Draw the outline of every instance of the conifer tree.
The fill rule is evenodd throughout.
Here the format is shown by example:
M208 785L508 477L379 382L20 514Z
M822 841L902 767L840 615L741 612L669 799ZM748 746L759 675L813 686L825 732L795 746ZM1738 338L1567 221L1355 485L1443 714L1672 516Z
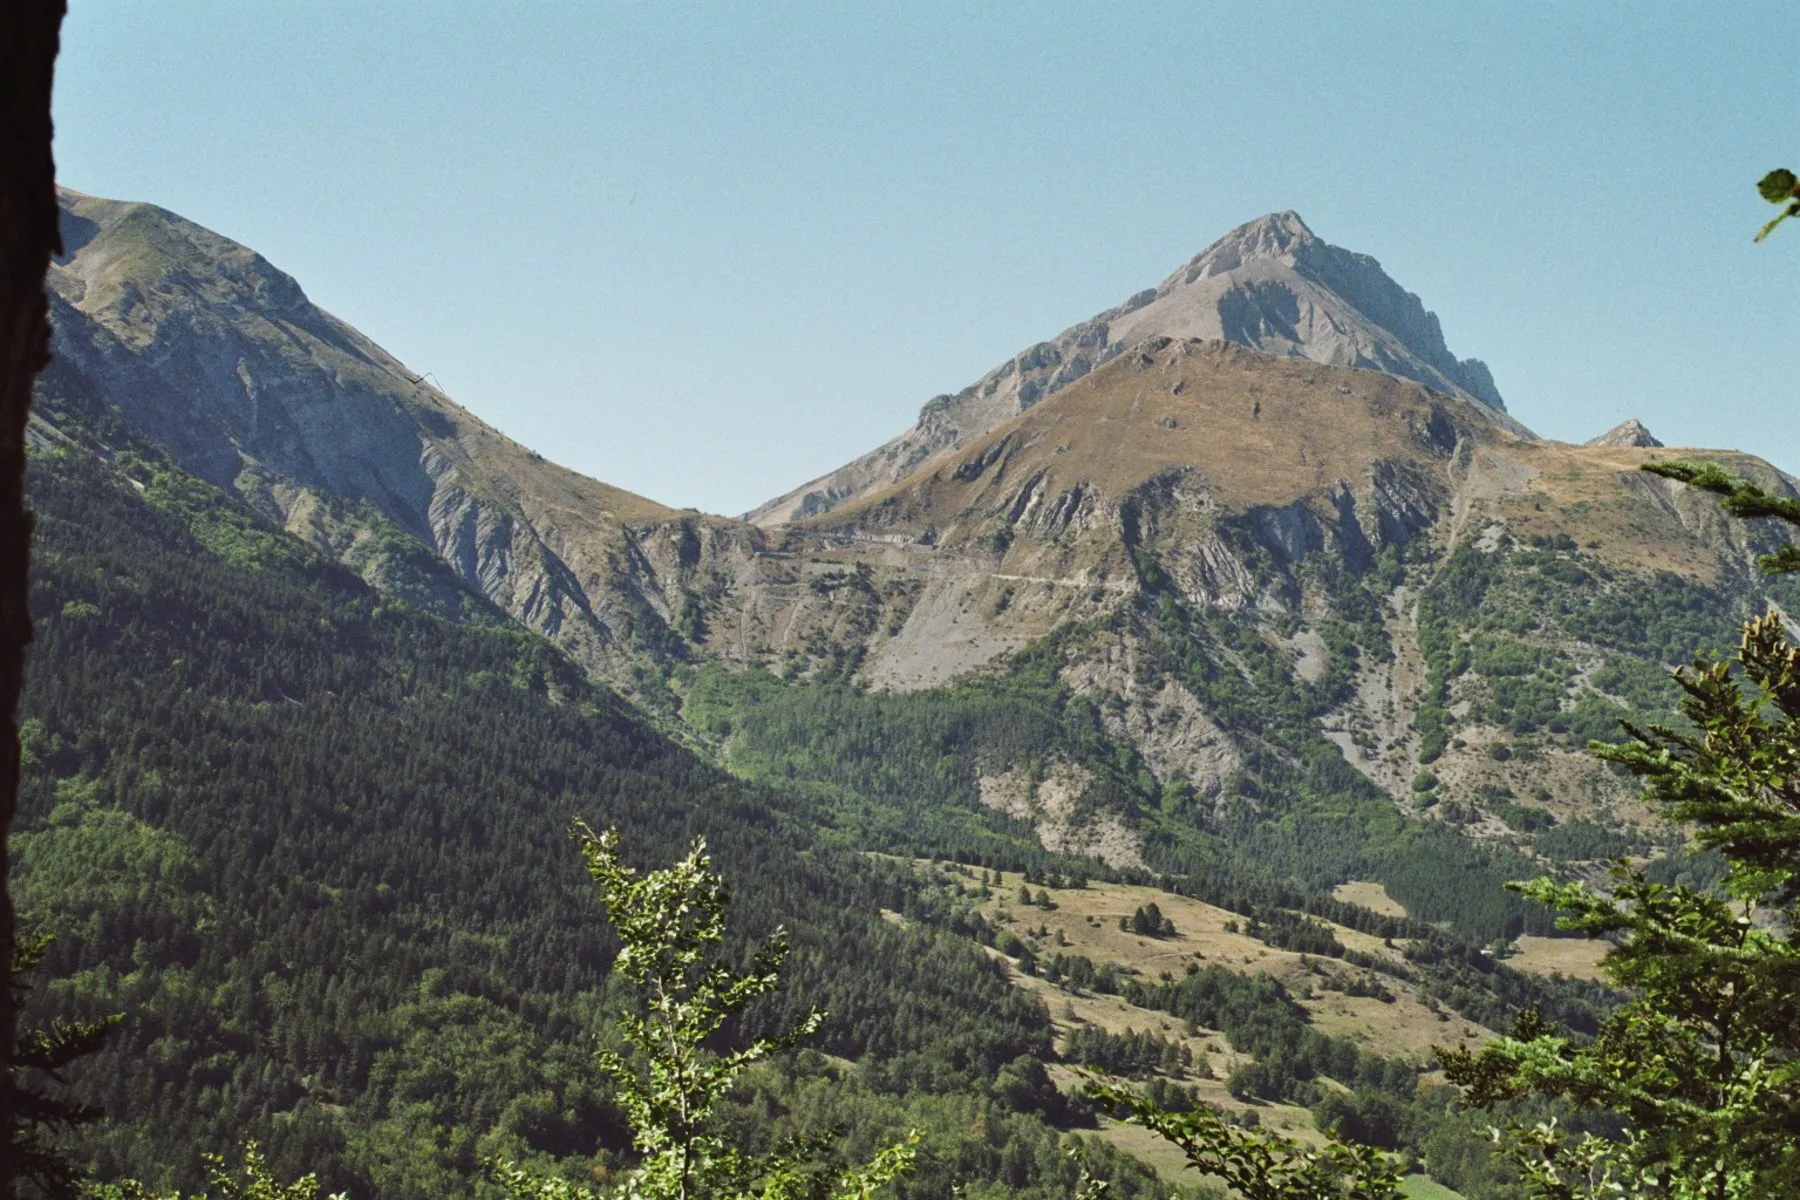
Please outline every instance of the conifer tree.
M11 1090L8 1125L0 1131L0 1156L5 1158L12 1184L27 1183L48 1200L71 1200L81 1192L81 1175L52 1142L53 1135L95 1120L103 1114L97 1108L69 1101L51 1093L40 1083L36 1086L15 1085ZM34 1074L38 1080L60 1085L64 1068L99 1048L117 1017L93 1022L56 1020L41 1028L18 1028L11 1059L14 1072ZM41 960L50 942L48 936L28 934L16 937L10 992L15 1010L22 1009L30 972Z

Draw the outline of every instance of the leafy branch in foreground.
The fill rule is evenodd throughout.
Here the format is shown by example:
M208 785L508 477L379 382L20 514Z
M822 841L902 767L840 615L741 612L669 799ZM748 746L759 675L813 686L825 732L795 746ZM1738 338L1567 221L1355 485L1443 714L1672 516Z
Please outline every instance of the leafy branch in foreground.
M1754 240L1759 242L1766 238L1776 227L1789 217L1800 215L1800 177L1790 170L1778 169L1767 174L1758 184L1758 189L1763 198L1770 203L1785 206L1781 213L1762 227Z
M1170 1112L1126 1087L1094 1082L1086 1089L1093 1100L1126 1114L1126 1119L1152 1131L1181 1150L1194 1170L1217 1178L1248 1200L1396 1200L1401 1196L1398 1171L1388 1157L1376 1148L1331 1142L1319 1149L1309 1149L1276 1133L1233 1126L1214 1110L1202 1104L1187 1112Z
M309 1174L291 1183L283 1184L272 1174L257 1142L251 1140L245 1144L243 1165L236 1171L229 1170L220 1156L206 1155L210 1186L207 1193L188 1198L190 1200L316 1200L318 1189L317 1177ZM134 1180L120 1183L90 1185L82 1194L86 1200L183 1200L179 1193L163 1196L149 1191ZM348 1200L341 1194L334 1194L325 1200Z
M774 1200L866 1200L912 1168L918 1134L880 1151L869 1163L847 1167L829 1161L819 1140L792 1141L764 1154L749 1153L712 1132L708 1122L717 1104L749 1066L812 1035L825 1016L816 1009L783 1036L760 1039L722 1055L704 1047L728 1020L777 987L788 950L784 931L771 934L742 973L720 960L730 893L722 877L713 873L703 840L696 840L688 855L671 867L642 874L623 863L616 829L597 833L577 819L573 827L591 875L600 884L608 915L623 946L613 968L638 990L641 1008L618 1021L625 1039L636 1051L635 1061L606 1049L596 1053L599 1066L614 1078L643 1160L614 1196L654 1200L759 1195ZM499 1164L495 1177L515 1200L587 1200L600 1194L563 1180L539 1177L510 1164Z
M1800 501L1774 494L1746 479L1732 475L1716 463L1673 460L1647 463L1640 467L1643 471L1682 482L1723 497L1719 506L1732 516L1748 519L1772 517L1800 528ZM1758 560L1765 573L1772 575L1800 572L1800 548L1790 544Z

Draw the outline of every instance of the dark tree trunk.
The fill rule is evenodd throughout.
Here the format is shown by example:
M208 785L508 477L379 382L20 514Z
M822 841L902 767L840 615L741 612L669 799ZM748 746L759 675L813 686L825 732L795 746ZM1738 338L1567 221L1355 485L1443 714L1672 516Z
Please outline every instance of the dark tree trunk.
M17 804L20 776L18 712L25 648L31 638L28 573L32 521L23 501L26 426L34 379L47 360L50 334L43 283L52 253L60 249L54 180L50 96L65 0L5 0L0 3L0 1200L9 1200L17 1194L17 1182L7 1145L15 1126L13 1057L18 1021L12 982L16 924L11 900L9 835Z

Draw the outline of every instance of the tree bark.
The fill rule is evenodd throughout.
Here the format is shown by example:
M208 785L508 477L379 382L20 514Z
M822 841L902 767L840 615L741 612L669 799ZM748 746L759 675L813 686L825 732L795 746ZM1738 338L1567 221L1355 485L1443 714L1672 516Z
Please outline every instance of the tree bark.
M16 1125L13 1061L19 1014L12 984L16 927L10 889L10 830L17 806L21 761L17 711L26 649L32 635L28 601L32 518L24 506L25 434L34 380L49 357L50 328L43 283L52 254L61 251L52 146L51 89L65 0L8 0L0 6L0 1200L17 1196L17 1180L8 1150Z

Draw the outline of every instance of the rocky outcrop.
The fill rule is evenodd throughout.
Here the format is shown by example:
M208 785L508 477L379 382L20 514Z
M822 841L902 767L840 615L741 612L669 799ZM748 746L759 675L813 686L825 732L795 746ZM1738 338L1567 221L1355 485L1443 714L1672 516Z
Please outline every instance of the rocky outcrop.
M1136 747L1159 785L1184 780L1204 799L1217 799L1226 783L1244 764L1236 742L1210 717L1190 691L1173 679L1139 680L1138 647L1130 637L1097 641L1072 658L1059 673L1062 681L1078 694L1100 699L1101 719L1109 734Z
M1121 813L1097 810L1084 803L1094 778L1085 768L1056 759L1038 779L1019 769L978 777L980 803L1031 826L1040 844L1049 852L1093 857L1116 867L1142 867L1141 840Z
M1589 446L1606 447L1655 448L1664 446L1637 418L1631 418L1585 443Z
M1383 271L1375 259L1324 243L1294 212L1269 214L1230 232L1156 286L1013 357L958 394L938 396L925 405L914 428L864 456L750 512L749 519L765 526L809 518L900 480L932 457L971 441L1083 377L1132 347L1154 338L1221 339L1274 355L1390 373L1502 414L1505 406L1487 367L1476 359L1458 360L1448 351L1437 317Z

